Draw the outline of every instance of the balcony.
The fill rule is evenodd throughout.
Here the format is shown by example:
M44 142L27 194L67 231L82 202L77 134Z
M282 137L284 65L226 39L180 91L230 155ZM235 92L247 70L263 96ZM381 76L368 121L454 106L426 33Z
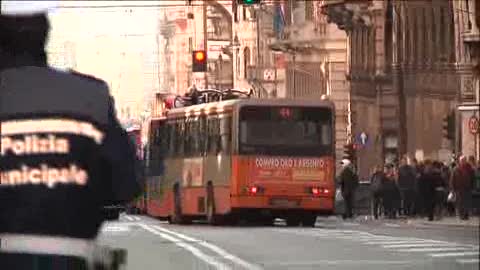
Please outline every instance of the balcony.
M329 0L323 2L321 6L323 14L327 16L327 23L335 23L341 31L342 30L349 31L355 27L362 26L367 26L371 25L371 20L369 15L370 9L372 2L368 0Z
M207 32L207 39L211 41L231 41L231 33L222 31L209 31L211 32Z

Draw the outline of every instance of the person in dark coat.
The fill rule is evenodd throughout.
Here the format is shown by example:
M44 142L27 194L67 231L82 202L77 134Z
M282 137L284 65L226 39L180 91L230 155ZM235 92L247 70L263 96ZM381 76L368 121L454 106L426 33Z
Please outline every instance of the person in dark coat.
M441 188L443 187L443 181L441 173L441 164L438 162L433 162L427 161L424 175L422 180L423 188L423 195L425 203L425 208L427 216L429 221L433 221L435 214L435 210L440 207L443 200L443 196Z
M412 166L408 164L408 159L405 157L400 160L400 165L398 169L398 177L397 181L398 187L400 191L401 197L401 206L402 214L409 216L413 214L414 210L415 191L415 187L416 177L415 170Z
M384 184L386 180L385 174L382 168L382 166L378 165L379 166L375 166L374 171L371 177L370 183L372 198L372 210L374 218L377 219L382 212L383 198L383 190Z
M353 214L355 194L357 188L359 184L358 176L356 174L351 161L347 159L343 159L341 163L343 168L339 176L339 183L343 197L345 202L345 211L343 215L343 219L349 218L353 218Z
M383 203L385 211L386 216L391 219L395 219L400 205L400 192L397 185L395 176L394 167L392 164L387 164L384 166L384 170L385 180L383 186Z

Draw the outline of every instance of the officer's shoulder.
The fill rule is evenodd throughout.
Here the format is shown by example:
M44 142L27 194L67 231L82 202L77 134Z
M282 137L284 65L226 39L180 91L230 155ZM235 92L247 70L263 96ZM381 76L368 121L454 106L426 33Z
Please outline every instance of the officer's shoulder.
M86 81L101 85L102 86L107 86L107 84L105 81L94 76L89 74L81 73L77 71L73 70L69 70L67 73L73 76Z

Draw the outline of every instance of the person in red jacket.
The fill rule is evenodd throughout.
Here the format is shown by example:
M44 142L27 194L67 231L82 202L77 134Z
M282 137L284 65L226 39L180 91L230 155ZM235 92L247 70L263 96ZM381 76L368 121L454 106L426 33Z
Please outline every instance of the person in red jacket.
M467 162L467 158L464 156L459 157L459 164L454 170L451 177L450 182L450 189L455 193L456 203L457 212L462 220L469 220L470 205L472 200L472 192L474 177L474 171L470 164Z

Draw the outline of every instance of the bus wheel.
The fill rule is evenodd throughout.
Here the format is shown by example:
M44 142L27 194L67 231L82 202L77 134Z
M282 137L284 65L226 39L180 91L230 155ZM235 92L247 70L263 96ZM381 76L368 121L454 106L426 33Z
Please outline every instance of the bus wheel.
M315 227L315 223L316 223L317 216L312 214L305 214L302 218L302 223L303 227Z
M294 226L299 226L301 222L301 220L298 216L294 215L293 216L289 216L286 218L286 222L287 226L291 227Z
M263 226L274 226L274 224L275 218L268 216L264 217L263 216L260 220L260 224Z

